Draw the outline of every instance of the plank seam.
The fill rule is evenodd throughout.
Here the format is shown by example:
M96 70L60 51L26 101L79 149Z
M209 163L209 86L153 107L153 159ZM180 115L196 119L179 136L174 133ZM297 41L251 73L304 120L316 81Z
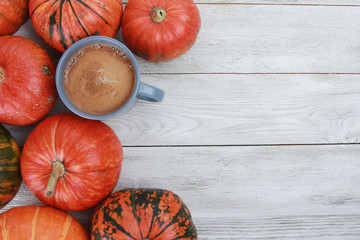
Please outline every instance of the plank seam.
M345 5L337 4L309 4L305 3L301 4L301 3L296 4L286 3L227 3L221 2L217 3L211 2L205 3L201 3L197 2L196 5L239 5L258 6L304 6L323 7L360 7L360 5L350 4ZM124 2L123 5L126 6L127 2Z
M203 148L212 147L279 147L300 146L333 146L356 145L360 145L360 143L316 143L310 144L312 143L308 144L250 144L228 144L220 145L222 144L210 145L123 145L124 148L183 148L181 147L188 148L192 148L205 147Z
M345 5L337 4L305 4L307 3L301 4L281 3L275 4L277 3L195 3L198 5L240 5L259 6L310 6L319 7L317 6L324 7L360 7L360 5L349 4Z
M284 73L279 72L269 73L238 73L234 72L226 73L187 73L183 72L179 73L153 73L147 72L149 73L140 73L143 75L360 75L360 73L299 73L295 72L291 73L292 72L287 73L283 72Z

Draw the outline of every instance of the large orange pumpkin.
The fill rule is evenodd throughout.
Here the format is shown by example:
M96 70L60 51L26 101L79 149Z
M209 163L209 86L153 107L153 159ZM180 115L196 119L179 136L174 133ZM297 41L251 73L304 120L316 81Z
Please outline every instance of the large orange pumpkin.
M118 180L120 175L123 153L121 142L113 130L108 126L100 121L88 120L71 113L53 115L41 122L31 133L25 142L20 161L20 167L22 176L25 184L33 194L46 204L65 210L77 211L86 209L96 205L112 192Z
M189 210L180 197L173 192L161 189L125 189L114 193L107 198L97 209L93 217L91 233L91 240L98 240L108 239L119 240L130 239L139 240L168 240L172 239L183 240L197 240L197 232Z
M57 98L55 78L55 66L51 58L43 48L35 42L24 37L16 36L0 36L0 122L13 125L28 125L37 122L47 114L52 108Z
M19 29L21 25L23 25L28 18L28 0L1 0L0 3L0 35L10 35L14 33Z
M30 205L31 206L26 206L16 207L0 214L0 239L7 240L28 240L32 239L43 240L47 239L78 240L88 240L89 236L83 226L73 217L69 214L51 207Z
M99 35L111 37L115 36L119 29L123 10L122 0L46 0L29 0L29 14L35 30L40 37L42 37L47 44L61 52L63 52L75 42L83 38L94 35Z
M196 41L198 33L200 29L201 21L199 11L193 0L166 0L162 1L156 0L148 0L144 1L136 0L129 0L125 7L124 14L122 21L122 35L125 42L129 49L139 56L149 61L155 62L159 62L173 59L178 57L190 49Z

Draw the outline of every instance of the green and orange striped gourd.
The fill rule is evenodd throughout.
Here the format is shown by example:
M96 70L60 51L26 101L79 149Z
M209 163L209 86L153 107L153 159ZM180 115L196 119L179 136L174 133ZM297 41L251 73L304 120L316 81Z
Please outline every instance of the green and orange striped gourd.
M0 209L7 205L14 197L17 193L19 189L22 180L20 172L20 151L18 145L14 139L6 128L0 124Z
M123 8L122 0L44 0L29 0L29 13L34 29L41 38L50 46L61 52L63 52L75 42L83 38L96 35L114 37L117 33L119 31Z
M122 240L128 239L139 240L197 240L197 232L189 210L180 197L171 191L161 189L141 188L131 188L118 191L109 196L97 209L93 217L91 233L91 240L101 240L105 239Z

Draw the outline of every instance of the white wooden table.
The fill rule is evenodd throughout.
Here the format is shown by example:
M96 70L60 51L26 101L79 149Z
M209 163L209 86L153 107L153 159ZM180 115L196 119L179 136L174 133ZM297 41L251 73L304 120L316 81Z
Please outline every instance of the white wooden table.
M360 239L360 0L197 0L202 20L202 27L196 43L190 51L176 60L159 64L149 63L139 58L143 81L164 89L166 93L164 102L157 104L141 102L128 114L104 121L115 130L124 145L124 157L122 174L115 190L130 187L156 187L171 190L180 195L191 211L201 239ZM19 193L3 211L19 205L41 204L23 184ZM29 20L16 34L31 38L46 48L57 62L61 55L49 48L35 33ZM16 127L6 125L21 146L34 126ZM70 212L89 228L92 209L82 212ZM68 111L60 100L49 115ZM120 33L116 38L121 40Z

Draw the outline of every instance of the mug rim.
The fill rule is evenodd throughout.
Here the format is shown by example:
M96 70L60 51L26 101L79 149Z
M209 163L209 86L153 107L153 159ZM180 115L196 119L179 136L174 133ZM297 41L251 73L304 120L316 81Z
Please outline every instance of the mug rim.
M111 117L123 112L130 107L136 98L138 92L140 87L140 74L137 61L133 53L129 50L127 46L116 39L104 36L89 36L78 41L71 45L62 55L57 65L56 72L56 86L58 94L60 98L67 108L74 113L84 118L95 120L103 120ZM64 81L64 72L66 64L71 56L78 50L86 46L97 43L101 43L114 45L116 47L120 48L120 50L125 52L125 53L130 59L135 69L135 73L136 77L135 82L135 86L131 96L123 106L115 111L108 114L102 115L94 115L86 113L82 111L73 104L69 98L65 90Z

